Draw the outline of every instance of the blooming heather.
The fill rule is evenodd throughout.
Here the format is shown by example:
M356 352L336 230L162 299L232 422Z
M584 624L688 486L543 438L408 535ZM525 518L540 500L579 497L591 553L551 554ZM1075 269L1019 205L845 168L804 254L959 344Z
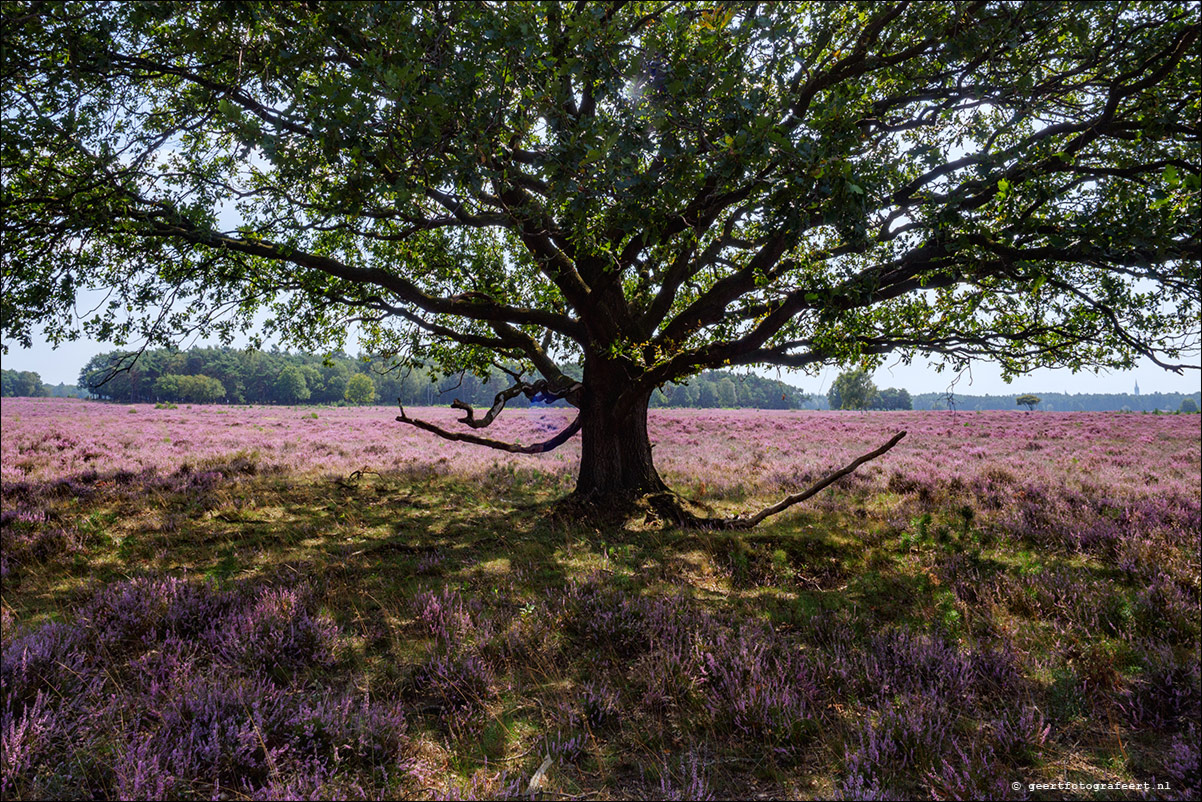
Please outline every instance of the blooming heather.
M169 410L57 400L4 400L0 565L5 581L0 662L0 792L6 798L276 798L517 797L548 756L552 766L542 779L556 793L672 799L738 796L910 799L1026 798L1011 780L1058 781L1065 758L1095 760L1091 772L1170 783L1162 798L1197 797L1202 692L1198 417L1087 413L851 413L658 410L650 418L658 465L671 483L714 507L752 506L811 481L905 428L911 435L886 456L773 523L738 538L710 533L581 528L511 499L553 498L571 487L577 445L550 456L509 456L445 443L395 423L387 410L207 407ZM507 411L498 436L533 440L562 425L566 410ZM187 560L209 560L214 534L246 542L233 573L198 582ZM147 572L136 549L115 578L102 563L122 555L109 530L162 548L161 572ZM53 617L33 612L51 581L71 587ZM293 518L267 528L255 508L281 504ZM276 541L313 549L293 566ZM141 515L138 529L121 528L115 517L127 509ZM347 482L347 473L379 471L380 482ZM448 410L420 413L450 425Z
M910 434L880 463L862 468L854 481L931 492L952 482L1014 499L1012 484L1061 487L1146 498L1198 495L1200 417L1109 413L931 412L850 413L844 412L730 410L651 410L650 433L660 471L669 479L717 498L790 490L878 445L903 428ZM93 471L139 473L151 468L161 474L221 463L244 469L277 469L295 473L347 473L362 469L483 475L502 465L571 477L579 457L578 438L547 455L512 455L466 444L450 443L394 421L394 412L384 407L317 408L267 407L194 406L171 409L59 399L3 399L0 478L5 482L56 479ZM489 431L500 439L534 442L570 422L571 409L507 409ZM409 411L454 430L459 412L440 408Z

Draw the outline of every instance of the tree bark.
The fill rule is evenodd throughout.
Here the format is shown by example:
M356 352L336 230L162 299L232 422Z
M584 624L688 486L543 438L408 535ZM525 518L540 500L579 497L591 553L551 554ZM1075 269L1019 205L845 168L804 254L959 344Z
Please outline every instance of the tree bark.
M597 359L590 359L585 362L584 385L580 408L582 425L581 458L575 498L593 503L626 500L648 493L665 492L667 488L655 469L647 427L649 392L619 411L617 401L621 392L629 386L630 378L618 363Z

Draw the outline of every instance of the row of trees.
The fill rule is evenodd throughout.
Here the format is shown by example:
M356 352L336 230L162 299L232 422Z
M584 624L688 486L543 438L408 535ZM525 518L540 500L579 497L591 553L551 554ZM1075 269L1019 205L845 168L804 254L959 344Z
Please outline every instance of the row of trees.
M131 352L117 351L96 355L81 371L79 384L100 398L123 402L252 403L285 404L350 402L355 404L392 403L399 398L404 405L448 404L457 398L475 406L490 406L501 387L498 382L479 379L472 375L441 377L425 371L389 371L382 361L338 355L327 357L275 351L265 352L209 348L184 352L159 349L146 351L135 359ZM792 409L802 407L808 396L782 381L712 370L681 384L669 384L654 392L650 405L660 407L750 407L766 409Z
M76 385L61 383L54 385L48 384L43 382L39 373L32 371L6 370L2 371L2 386L0 386L0 394L4 397L80 397L85 395Z
M95 356L81 372L81 386L44 384L36 371L3 370L2 396L71 397L90 394L109 400L128 402L141 401L267 403L391 403L399 396L406 405L449 403L457 397L475 405L490 405L497 389L470 376L430 380L428 375L383 372L383 365L342 356L326 359L307 355L276 352L252 353L227 349L195 349L188 352L148 351L129 369L100 382L131 355L124 351ZM858 370L841 373L825 396L810 397L795 386L753 375L711 370L683 384L669 384L657 390L650 399L652 407L793 409L808 408L899 410L918 409L1007 410L1018 406L1063 411L1167 410L1196 411L1202 401L1202 393L1102 394L1066 394L975 396L927 393L912 395L904 388L877 389L866 371Z
M650 401L650 407L726 408L791 409L801 408L810 398L800 390L781 381L763 378L752 374L736 374L726 371L707 371L691 379L686 383L665 385L654 392Z
M418 403L429 377L385 371L379 362L357 360L341 354L329 357L273 351L238 350L227 348L200 348L187 351L152 349L137 355L122 350L99 354L90 360L80 372L79 385L102 399L124 402L251 403L271 404L340 403L368 404L380 399L402 398L411 403Z
M1189 410L1202 404L1202 393L1154 393L1137 395L1122 393L1089 393L1077 394L1042 392L1033 396L1037 400L1032 407L1045 411L1129 411L1140 412ZM970 411L1011 410L1028 404L1022 399L1030 395L967 395L940 393L922 393L913 395L913 409L923 410L932 409L942 410L953 409Z
M1028 411L1033 411L1042 403L1042 399L1038 396L1033 394L1025 394L1015 397L1016 406L1026 406ZM1177 412L1193 414L1198 412L1198 405L1193 398L1186 396L1181 401L1176 410ZM1154 411L1159 414L1163 409L1157 406ZM1133 411L1129 407L1125 407L1123 411ZM1169 408L1163 408L1167 411L1173 411Z

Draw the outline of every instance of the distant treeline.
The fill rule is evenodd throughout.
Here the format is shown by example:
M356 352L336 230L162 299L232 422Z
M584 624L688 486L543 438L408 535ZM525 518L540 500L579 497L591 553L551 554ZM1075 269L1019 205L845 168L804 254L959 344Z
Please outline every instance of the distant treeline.
M1046 411L1117 411L1150 412L1158 410L1172 412L1180 410L1185 399L1193 399L1194 408L1202 407L1202 392L1188 393L1158 393L1144 394L1096 394L1036 393L1040 401L1036 409ZM956 410L1016 410L1016 394L979 396L954 394L951 399ZM917 410L949 408L948 394L944 393L924 393L913 396L913 407Z
M476 406L490 406L498 392L508 386L508 376L498 375L485 382L471 375L444 377L420 371L390 370L378 360L337 355L327 357L278 351L249 351L220 348L199 348L187 351L147 350L131 363L129 352L115 351L94 356L81 371L78 385L93 397L125 403L143 402L292 404L370 403L393 404L398 398L406 405L447 405L457 398ZM665 386L653 395L652 406L698 407L749 407L769 409L797 409L808 399L799 389L781 381L714 370L690 379L687 384ZM48 395L36 373L20 374L26 378L10 383L6 370L4 395ZM568 366L567 373L579 377L579 367ZM520 397L511 404L525 403Z
M418 371L385 371L383 363L340 355L329 358L304 354L205 348L183 352L163 349L143 352L130 369L112 374L110 367L129 355L122 351L96 355L81 371L79 385L45 385L37 372L3 370L2 396L94 397L123 402L246 403L279 404L394 403L398 397L407 405L446 405L457 398L477 406L491 406L496 393L506 385L503 375L485 383L473 376L434 377ZM754 375L710 370L679 385L669 384L656 391L651 400L652 407L807 409L829 409L826 395L809 396L790 384ZM1039 393L1038 411L1178 411L1185 399L1192 399L1195 407L1202 407L1202 392L1193 393L1089 394ZM955 395L951 398L956 410L1016 410L1016 395ZM911 396L914 410L949 409L947 393L924 393ZM579 367L568 366L567 373L579 378ZM900 399L904 390L892 390Z

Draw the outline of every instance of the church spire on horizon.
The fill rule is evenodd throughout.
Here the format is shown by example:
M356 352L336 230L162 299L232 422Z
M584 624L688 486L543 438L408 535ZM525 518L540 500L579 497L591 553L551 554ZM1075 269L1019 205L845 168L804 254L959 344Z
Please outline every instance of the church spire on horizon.
M1139 386L1137 381L1136 380L1134 387L1134 395L1139 397L1140 393Z

